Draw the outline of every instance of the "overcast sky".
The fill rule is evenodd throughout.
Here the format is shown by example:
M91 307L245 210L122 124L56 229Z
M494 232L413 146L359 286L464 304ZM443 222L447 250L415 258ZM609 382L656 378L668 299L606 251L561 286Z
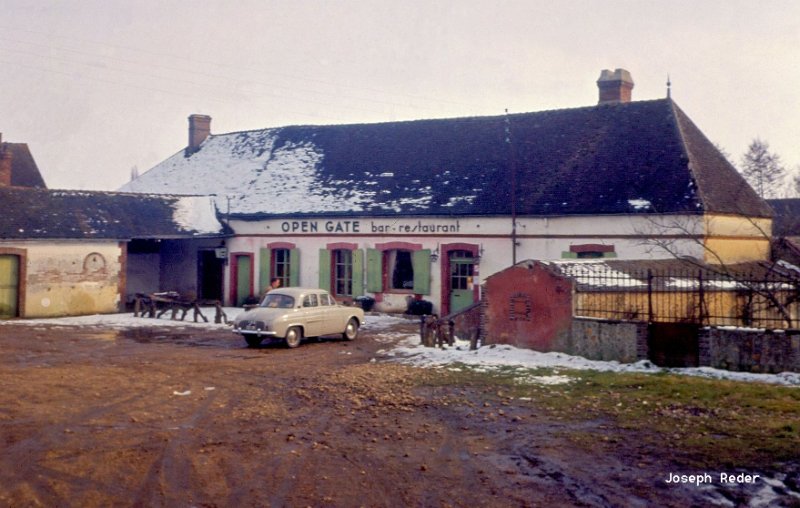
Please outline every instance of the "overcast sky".
M4 141L28 143L49 188L116 189L128 180L133 166L142 172L187 146L187 115L199 113L212 116L212 133L301 124L353 123L499 114L596 105L596 81L602 69L626 68L635 79L634 100L665 98L667 75L672 80L672 97L710 139L724 148L736 164L755 136L765 140L790 169L800 166L800 2L795 0L583 1L422 0L358 1L255 0L251 1L97 0L66 1L0 0L0 58L3 68L0 92L0 130Z

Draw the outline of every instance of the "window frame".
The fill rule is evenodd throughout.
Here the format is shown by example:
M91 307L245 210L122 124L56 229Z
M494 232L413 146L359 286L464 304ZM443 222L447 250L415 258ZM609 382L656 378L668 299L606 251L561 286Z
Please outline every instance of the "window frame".
M353 298L354 253L352 249L342 248L331 250L331 294L343 298ZM340 291L340 284L344 285L344 291ZM344 273L340 275L340 268Z
M270 280L280 279L282 287L291 287L291 255L292 249L283 247L271 248L271 259ZM278 275L279 267L285 272L283 275ZM285 259L278 260L279 255Z

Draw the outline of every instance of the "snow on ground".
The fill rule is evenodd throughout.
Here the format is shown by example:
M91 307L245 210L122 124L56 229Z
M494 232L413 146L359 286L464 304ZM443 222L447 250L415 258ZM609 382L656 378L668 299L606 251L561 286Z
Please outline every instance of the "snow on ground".
M34 319L0 321L0 325L26 325L37 326L41 325L56 326L100 326L115 329L123 329L162 326L167 327L188 327L217 328L228 329L231 325L214 323L215 307L202 307L201 312L210 321L206 324L199 316L197 324L193 321L194 317L193 311L188 311L183 321L170 319L169 311L158 319L154 319L142 317L134 317L132 313L91 315L70 317ZM241 308L223 308L229 322L233 320L235 316L242 312Z
M469 351L469 341L456 341L455 345L444 349L423 347L416 333L399 335L395 333L392 338L399 339L394 347L381 351L384 356L403 363L432 368L452 368L453 364L462 364L476 370L488 371L511 367L518 368L521 377L519 381L540 384L558 384L570 382L571 378L559 374L558 369L590 370L620 372L654 373L665 372L676 374L737 381L770 383L792 386L800 386L800 373L785 372L778 374L762 374L743 372L735 372L707 367L691 368L660 368L647 360L625 365L615 361L596 361L556 352L544 353L505 345L485 346L473 351ZM370 317L369 326L389 331L398 324L408 320L386 315ZM533 376L526 372L528 369L547 368L555 369L552 376Z
M386 344L386 348L379 351L381 358L426 368L446 368L456 370L467 367L475 370L488 372L493 370L513 368L519 372L519 383L542 384L561 384L571 382L573 378L560 373L558 369L590 370L610 372L665 373L750 382L759 382L792 386L800 386L800 373L785 372L778 374L762 374L721 370L708 367L690 368L661 368L646 360L626 365L613 361L596 361L560 353L543 353L506 345L486 346L470 352L468 341L457 341L453 347L431 348L422 346L417 332L398 331L398 327L408 329L409 319L399 316L369 314L364 329L377 333L376 340ZM215 310L212 306L201 310L210 323L193 323L193 314L189 311L184 321L172 320L166 315L159 319L133 317L133 313L97 315L58 318L0 321L0 325L99 326L115 329L161 326L168 327L194 327L230 329L230 325L213 323ZM232 321L242 310L238 308L224 308L228 321ZM534 375L528 371L539 368L553 369L552 375Z

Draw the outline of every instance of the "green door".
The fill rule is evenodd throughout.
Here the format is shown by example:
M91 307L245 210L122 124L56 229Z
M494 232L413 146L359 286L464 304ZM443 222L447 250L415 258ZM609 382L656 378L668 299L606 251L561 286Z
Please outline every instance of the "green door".
M474 273L474 259L471 257L466 257L469 253L462 251L456 251L451 253L450 262L450 283L449 312L453 313L463 309L474 303L473 281Z
M235 304L237 307L243 305L245 300L251 295L252 262L250 256L245 256L241 255L236 257L236 287Z
M19 257L14 255L0 255L0 319L5 319L18 317L19 274Z

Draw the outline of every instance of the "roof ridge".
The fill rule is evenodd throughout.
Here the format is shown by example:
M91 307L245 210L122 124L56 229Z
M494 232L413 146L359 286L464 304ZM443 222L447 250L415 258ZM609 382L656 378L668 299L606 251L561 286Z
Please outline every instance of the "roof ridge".
M270 131L277 131L285 129L302 128L371 126L406 124L430 122L442 122L503 119L508 116L512 118L522 116L534 115L605 108L614 107L630 107L641 104L653 103L665 101L670 99L661 98L619 103L600 104L585 106L556 108L505 114L501 113L489 115L455 116L449 117L421 118L405 120L365 122L318 124L292 124L253 129L240 130L213 134L209 134L209 138L220 136Z
M695 174L695 170L693 162L693 156L690 152L683 126L680 120L680 115L677 113L682 111L670 96L666 100L674 121L676 130L680 139L681 149L685 157L687 162L686 166L690 177L695 186L699 198L698 200L703 211L706 212L706 200L707 196L704 189L700 184Z

